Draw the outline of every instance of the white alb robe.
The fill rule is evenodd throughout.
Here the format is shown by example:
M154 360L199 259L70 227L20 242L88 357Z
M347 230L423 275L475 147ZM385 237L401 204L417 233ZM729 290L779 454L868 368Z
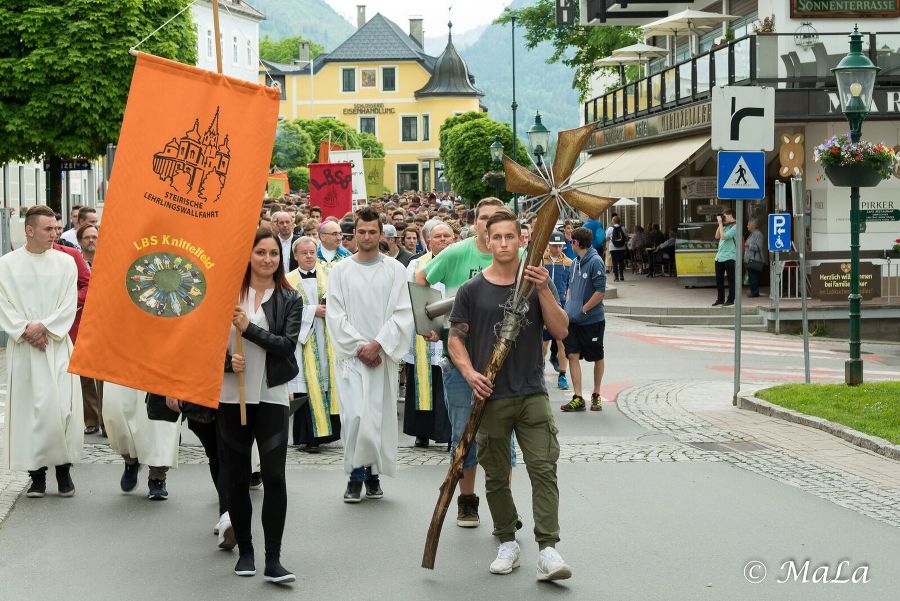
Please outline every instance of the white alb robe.
M372 473L394 476L396 472L398 439L397 407L399 362L407 350L414 323L404 266L394 259L380 255L373 264L361 264L354 256L336 263L330 273L326 309L326 325L330 334L336 362L334 386L341 401L341 437L344 443L344 469L348 474L356 467L372 466ZM374 340L382 346L380 353L381 364L374 368L367 367L356 356L357 349Z
M0 258L0 326L8 335L6 358L7 399L5 415L5 434L0 445L3 450L2 467L14 470L32 470L77 462L81 458L84 434L82 396L78 376L67 372L73 346L68 334L77 310L77 269L72 257L60 251L51 249L39 254L32 253L22 247ZM47 329L48 345L44 351L36 349L22 338L27 325L32 322L42 322Z
M147 414L146 393L112 383L106 381L104 388L102 413L111 448L118 453L138 460L143 464L156 467L178 467L179 432L179 423L160 420L150 420Z

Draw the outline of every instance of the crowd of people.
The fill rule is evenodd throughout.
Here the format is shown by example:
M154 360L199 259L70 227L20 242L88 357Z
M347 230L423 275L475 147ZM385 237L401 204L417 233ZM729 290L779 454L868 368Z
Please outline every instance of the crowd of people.
M557 469L559 444L543 374L547 346L553 346L558 388L575 393L561 411L602 410L605 269L594 236L610 238L615 253L628 246L616 232L617 216L607 231L594 219L583 225L569 222L553 234L542 265L524 268L524 278L533 284L526 323L509 358L493 383L484 376L503 308L513 288L535 219L533 214L515 216L497 198L484 198L474 208L442 194L385 195L346 215L326 217L302 195L265 201L232 317L218 409L66 373L77 334L101 227L95 209L78 206L65 228L62 217L43 205L30 208L25 219L26 245L0 259L0 324L10 337L6 370L10 385L4 465L30 473L27 497L42 498L47 492L47 470L53 465L60 496L75 494L72 466L80 460L84 435L101 434L123 459L121 491L134 492L142 466L148 467L148 499L167 499L166 472L176 467L182 419L203 445L219 502L215 531L220 549L239 549L235 575L256 575L251 525L252 490L264 489L262 508L266 581L292 583L296 576L281 564L281 543L287 515L286 458L289 443L311 454L340 439L347 481L342 500L352 504L384 497L381 476L395 476L398 456L398 399L403 399L402 429L420 447L443 444L452 453L469 418L474 397L489 399L488 409L465 463L457 500L457 525L469 529L480 525L475 468L484 467L486 499L500 546L489 571L506 575L520 564L515 532L523 526L510 491L510 474L520 447L535 494L534 530L539 549L538 580L570 578L572 571L555 548L559 539ZM407 283L430 286L445 298L456 297L447 329L417 336ZM593 365L594 383L589 402L582 397L581 359ZM246 384L246 426L240 422L238 374Z

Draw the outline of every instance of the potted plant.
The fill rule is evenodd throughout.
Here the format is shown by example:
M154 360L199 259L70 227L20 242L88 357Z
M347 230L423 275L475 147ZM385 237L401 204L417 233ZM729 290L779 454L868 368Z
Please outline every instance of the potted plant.
M834 136L814 148L814 161L824 169L826 175L833 185L841 187L875 187L883 180L891 177L896 166L897 156L891 147L862 140L855 143L851 141L849 133Z
M896 252L900 253L900 239L896 239L895 242L892 247L893 251Z
M774 14L764 18L753 25L752 28L753 33L759 34L760 33L775 33L775 18Z

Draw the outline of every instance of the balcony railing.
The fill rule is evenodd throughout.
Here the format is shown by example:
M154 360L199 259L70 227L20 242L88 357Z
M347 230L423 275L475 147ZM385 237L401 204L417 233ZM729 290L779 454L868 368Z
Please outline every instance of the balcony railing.
M712 87L720 85L765 85L782 89L809 88L835 88L835 81L831 70L849 52L848 33L822 33L816 42L807 48L800 48L795 44L793 34L753 34L742 37L658 72L616 88L584 103L584 122L598 122L603 125L619 123L708 98ZM900 85L900 32L865 33L864 50L873 62L881 68L876 81L877 86Z

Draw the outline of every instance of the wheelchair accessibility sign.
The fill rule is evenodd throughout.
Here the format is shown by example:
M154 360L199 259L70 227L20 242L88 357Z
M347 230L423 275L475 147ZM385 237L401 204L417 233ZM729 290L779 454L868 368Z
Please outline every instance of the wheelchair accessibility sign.
M768 248L770 252L786 252L791 250L792 231L791 226L791 217L789 213L775 213L768 215Z

